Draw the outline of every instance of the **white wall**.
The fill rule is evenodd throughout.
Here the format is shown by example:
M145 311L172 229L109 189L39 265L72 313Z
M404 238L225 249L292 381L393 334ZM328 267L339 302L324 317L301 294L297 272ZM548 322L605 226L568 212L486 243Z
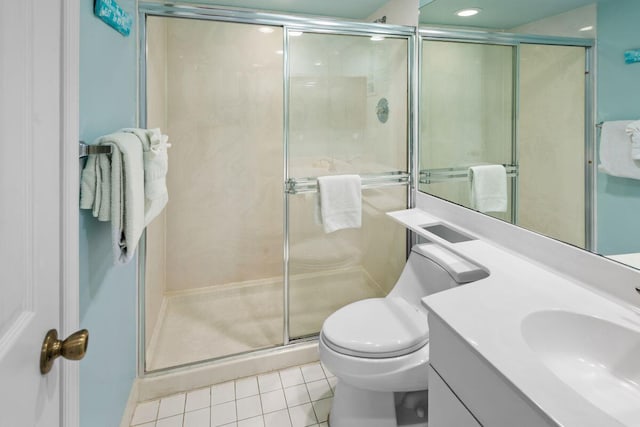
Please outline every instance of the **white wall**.
M508 30L508 32L544 35L569 37L588 38L595 38L597 31L596 27L597 13L597 6L594 2L594 4L575 9L561 14L549 17L536 21ZM586 31L580 31L580 29L591 26L593 29Z
M390 1L368 17L366 21L372 22L384 16L387 16L386 23L389 24L397 25L418 26L419 24L419 0L390 0Z

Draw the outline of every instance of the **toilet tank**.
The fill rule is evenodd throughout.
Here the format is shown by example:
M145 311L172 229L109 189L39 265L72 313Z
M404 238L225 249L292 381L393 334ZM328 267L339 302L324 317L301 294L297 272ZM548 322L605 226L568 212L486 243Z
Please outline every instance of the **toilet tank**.
M461 284L472 282L488 277L489 273L487 269L463 258L442 246L432 243L427 243L413 246L408 260L396 284L390 293L388 297L400 297L417 306L422 307L420 300L425 296L452 288Z

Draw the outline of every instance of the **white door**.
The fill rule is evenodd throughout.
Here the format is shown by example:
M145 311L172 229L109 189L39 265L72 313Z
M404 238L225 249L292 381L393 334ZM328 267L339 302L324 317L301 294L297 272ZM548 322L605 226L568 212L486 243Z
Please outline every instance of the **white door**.
M63 129L61 80L63 28L62 0L0 0L0 426L15 427L57 427L61 425L61 362L57 361L49 374L42 376L39 369L40 349L46 332L54 327L60 330L63 265L62 206L61 142Z

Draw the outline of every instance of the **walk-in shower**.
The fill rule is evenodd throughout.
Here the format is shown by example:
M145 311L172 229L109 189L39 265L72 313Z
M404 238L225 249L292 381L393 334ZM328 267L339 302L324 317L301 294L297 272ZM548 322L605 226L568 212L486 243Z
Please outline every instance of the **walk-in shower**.
M414 33L411 28L307 19L284 16L197 7L174 7L155 4L141 4L141 119L143 127L161 127L171 141L168 183L170 200L164 213L147 230L144 251L140 254L141 315L144 371L156 371L299 342L317 335L325 318L338 308L357 300L385 295L395 282L406 259L406 232L386 217L385 212L407 208L409 199L411 130L411 87ZM363 227L325 234L317 219L317 176L359 173L363 183Z

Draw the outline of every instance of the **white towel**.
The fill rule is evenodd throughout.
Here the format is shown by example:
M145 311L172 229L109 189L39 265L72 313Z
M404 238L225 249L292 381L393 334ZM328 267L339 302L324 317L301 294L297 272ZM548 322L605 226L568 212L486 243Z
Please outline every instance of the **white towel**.
M361 179L359 175L335 175L331 176L318 177L318 186L321 218L325 233L330 233L341 229L350 228L360 228L362 215Z
M640 162L632 160L632 148L631 139L626 130L632 121L612 121L603 123L601 132L599 153L600 159L599 170L610 175L615 176L636 179L640 179Z
M144 223L145 227L163 210L168 201L168 193L166 183L166 176L168 169L168 159L167 148L171 145L167 143L168 137L162 134L159 128L150 129L128 128L121 131L133 133L140 139L143 149L144 175L145 213Z
M640 119L627 125L625 130L627 134L631 137L631 158L634 160L640 160Z
M82 172L81 185L81 200L80 207L84 209L92 209L92 214L101 221L111 221L113 249L116 263L125 264L132 259L140 237L144 228L145 209L144 204L144 187L143 154L142 145L139 138L135 134L124 132L117 132L97 139L95 143L101 145L107 145L112 147L112 155L90 155Z
M506 212L508 204L507 193L507 178L505 166L500 165L482 165L478 166L473 166L469 168L470 189L471 207L481 212Z

